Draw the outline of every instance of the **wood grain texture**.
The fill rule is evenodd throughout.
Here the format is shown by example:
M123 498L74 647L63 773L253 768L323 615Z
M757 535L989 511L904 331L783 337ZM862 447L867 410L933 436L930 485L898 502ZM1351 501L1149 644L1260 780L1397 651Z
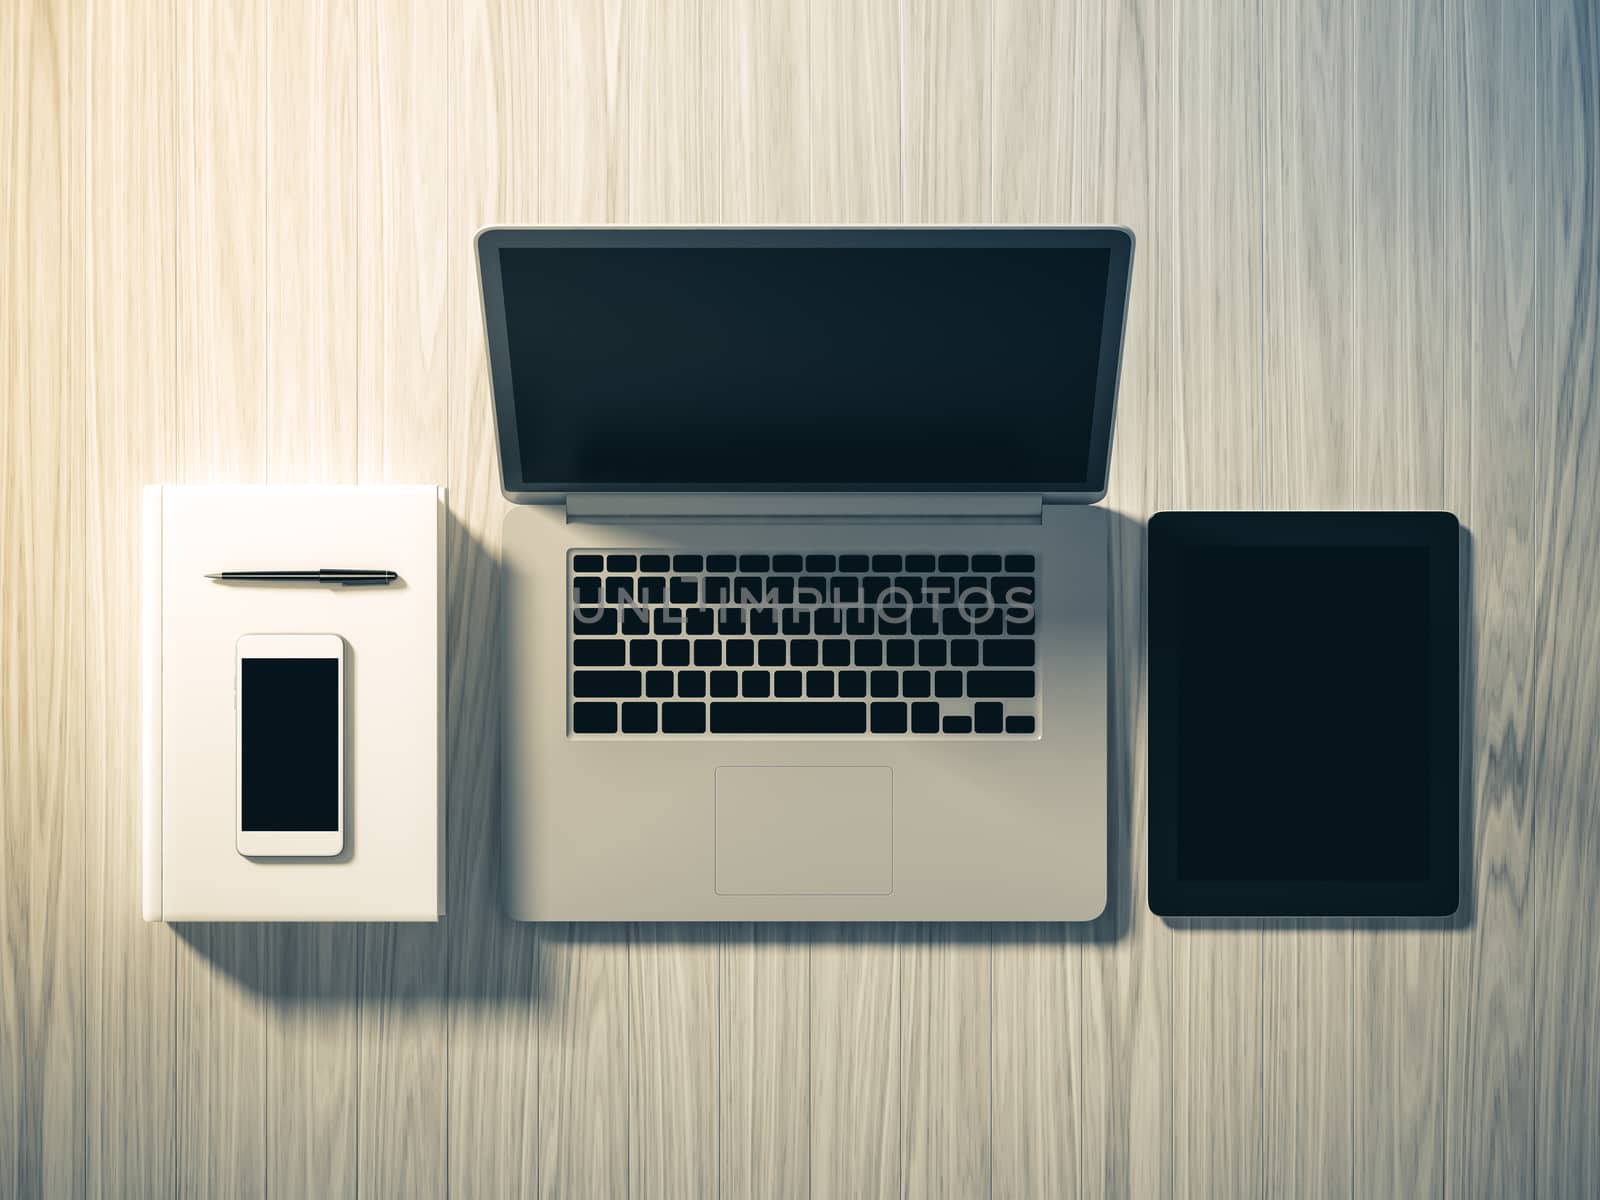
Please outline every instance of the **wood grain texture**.
M1262 77L1264 52L1257 5L1239 0L1217 0L1178 9L1173 37L1176 56L1173 129L1175 288L1174 298L1175 504L1182 509L1255 509L1263 505L1263 444ZM1258 921L1176 922L1173 965L1173 1179L1179 1196L1248 1195L1263 1192L1262 934Z
M0 586L0 657L6 666L0 728L0 1060L0 1186L21 1195L77 1193L84 1189L82 1146L88 1066L83 1054L85 759L90 752L82 695L85 673L85 481L78 463L85 449L85 356L83 343L85 251L81 236L85 188L85 21L78 5L41 2L10 6L0 38L0 208L6 215L0 243L0 383L4 413L0 431L0 530L5 554Z
M485 362L472 237L482 224L538 220L533 183L540 173L521 143L539 119L526 57L534 45L530 14L517 6L484 2L449 5L449 143L447 355L449 364L447 698L447 935L449 960L447 1185L453 1195L531 1196L538 1190L541 1043L535 1031L540 983L537 932L505 919L499 905L499 591L496 570L503 508Z
M1600 963L1584 933L1600 899L1600 809L1595 796L1600 648L1589 619L1600 561L1594 408L1600 393L1600 32L1593 0L1416 0L1395 4L1015 0L363 1L161 0L136 10L98 0L16 0L0 23L0 462L0 660L0 1193L34 1194L709 1195L1590 1195L1600 1189L1593 1115L1600 1107ZM1110 898L1090 926L519 927L497 905L500 493L471 238L487 222L897 222L1122 222L1139 234L1110 495ZM135 485L173 482L448 481L448 909L438 929L142 925L134 912ZM1162 507L1452 507L1471 531L1463 700L1472 885L1458 922L1164 924L1144 909L1144 518Z
M1600 807L1594 782L1600 769L1600 638L1591 614L1600 570L1600 488L1595 477L1600 371L1600 15L1591 2L1550 2L1537 49L1540 89L1537 284L1537 498L1535 535L1534 724L1530 770L1536 808L1534 845L1535 1005L1534 1187L1538 1195L1585 1195L1600 1191L1600 1140L1593 1135L1600 1108L1600 961L1585 930L1600 907Z
M1445 955L1445 1065L1444 1192L1451 1196L1535 1194L1534 1025L1533 797L1529 767L1535 703L1533 681L1538 584L1535 572L1536 438L1540 388L1536 323L1536 242L1528 236L1529 214L1539 212L1540 115L1538 26L1513 5L1472 3L1465 10L1470 241L1468 502L1462 518L1469 531L1469 600L1464 674L1464 800L1472 816L1467 857L1471 924L1452 934Z
M1271 508L1338 509L1362 506L1351 488L1352 352L1355 339L1354 246L1357 203L1354 186L1355 31L1353 10L1343 3L1263 6L1263 462L1265 503ZM1351 935L1347 922L1303 921L1267 922L1262 935L1262 1038L1263 1184L1269 1195L1334 1195L1347 1187L1353 1171Z
M1355 284L1357 343L1352 419L1355 491L1363 507L1464 509L1466 478L1463 397L1467 389L1467 252L1464 27L1460 6L1436 2L1402 7L1377 6L1357 12L1357 22L1374 30L1358 50L1355 172L1358 201ZM1355 1038L1352 1077L1355 1187L1358 1192L1403 1193L1439 1188L1443 1170L1444 1092L1444 960L1446 921L1366 922L1353 934L1351 966Z
M809 1085L812 1060L810 1009L811 930L804 925L740 924L725 929L719 968L719 1183L721 1195L809 1196L811 1192L811 1133Z
M139 488L169 474L176 389L175 269L176 84L173 4L159 2L133 14L123 5L96 3L86 9L88 60L86 120L88 155L85 424L85 728L97 730L98 753L85 754L84 1024L82 1049L87 1061L99 1064L95 1086L84 1091L84 1194L95 1196L172 1195L178 1190L174 1154L175 1093L169 1082L175 1055L175 944L168 930L145 923L130 899L140 893L139 791L141 750L137 723L123 718L139 707L140 679L132 647L138 645L140 614L127 598L138 593L140 542Z

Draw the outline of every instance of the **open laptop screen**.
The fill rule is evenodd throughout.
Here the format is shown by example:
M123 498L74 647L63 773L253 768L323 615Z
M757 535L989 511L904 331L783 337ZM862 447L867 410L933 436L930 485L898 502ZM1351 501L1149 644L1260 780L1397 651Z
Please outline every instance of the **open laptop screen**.
M508 491L619 489L974 489L1094 492L1102 491L1126 287L1128 238L1119 231L879 231L837 231L813 241L802 231L655 231L667 244L627 244L641 231L587 231L586 243L480 247L504 460Z

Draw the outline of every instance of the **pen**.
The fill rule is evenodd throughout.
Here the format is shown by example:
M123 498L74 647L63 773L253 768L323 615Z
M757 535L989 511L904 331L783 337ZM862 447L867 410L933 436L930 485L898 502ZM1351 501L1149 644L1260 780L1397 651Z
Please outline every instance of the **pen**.
M315 570L241 571L227 571L207 574L206 578L220 582L305 583L336 584L343 586L386 585L398 579L397 573L391 570L345 569L322 568Z

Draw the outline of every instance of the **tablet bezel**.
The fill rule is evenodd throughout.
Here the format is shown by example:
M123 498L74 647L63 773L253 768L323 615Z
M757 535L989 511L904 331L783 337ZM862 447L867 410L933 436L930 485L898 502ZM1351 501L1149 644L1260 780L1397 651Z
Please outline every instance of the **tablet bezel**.
M1449 512L1236 512L1159 512L1150 519L1148 531L1149 733L1147 746L1149 791L1148 900L1152 912L1165 917L1368 917L1449 916L1459 909L1461 887L1460 668L1460 525ZM1200 881L1179 879L1177 837L1181 801L1176 756L1179 723L1177 677L1183 591L1175 552L1219 548L1323 547L1415 547L1427 551L1429 648L1428 805L1430 874L1422 881Z

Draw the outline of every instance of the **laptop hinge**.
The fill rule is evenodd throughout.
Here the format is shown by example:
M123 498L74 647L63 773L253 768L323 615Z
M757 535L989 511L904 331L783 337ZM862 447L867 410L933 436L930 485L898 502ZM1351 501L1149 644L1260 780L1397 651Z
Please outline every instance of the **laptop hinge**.
M860 521L912 523L1011 522L1040 523L1043 501L1041 493L880 493L651 493L588 493L567 495L565 504L568 521L601 522L694 521L698 523L825 523Z

